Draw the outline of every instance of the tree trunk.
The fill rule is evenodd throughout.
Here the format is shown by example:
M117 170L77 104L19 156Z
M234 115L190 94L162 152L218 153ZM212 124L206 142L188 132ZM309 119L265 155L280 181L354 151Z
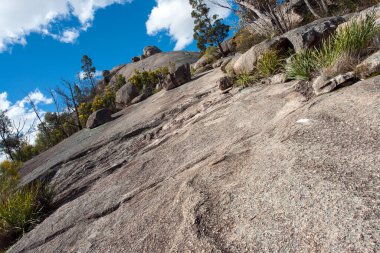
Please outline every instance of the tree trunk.
M222 49L221 43L218 42L217 45L218 43L218 47L221 52L224 58L226 56L226 52L224 52L223 47Z
M309 10L313 15L315 18L319 19L321 18L318 14L314 9L311 4L309 0L304 0L305 3Z

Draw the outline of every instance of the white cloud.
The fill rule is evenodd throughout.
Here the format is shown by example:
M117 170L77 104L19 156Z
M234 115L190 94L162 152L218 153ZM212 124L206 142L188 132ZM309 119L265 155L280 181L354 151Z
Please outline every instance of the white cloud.
M13 103L8 100L8 96L7 92L0 93L0 110L6 111L6 114L10 119L16 126L20 125L24 125L24 131L28 130L36 124L37 118L33 110L29 104L29 98L34 102L41 117L45 116L45 111L38 107L40 105L48 105L54 102L51 98L48 98L37 89L35 91L31 92L26 96L22 99ZM34 131L28 136L28 140L32 143L34 143L36 136L36 132ZM0 162L4 157L0 152Z
M77 38L78 38L80 34L79 30L75 29L68 29L63 32L62 36L60 36L59 41L63 42L64 43L71 43L75 42Z
M8 49L12 45L16 44L27 45L26 36L32 33L38 33L51 36L56 39L66 43L72 43L78 38L80 30L86 30L94 19L94 15L97 9L103 8L116 3L122 4L133 0L0 0L0 52ZM56 33L52 31L55 23L72 17L77 18L80 23L79 27L68 27L61 32Z
M192 8L190 5L188 0L156 0L157 6L153 8L146 23L147 33L150 35L155 35L160 32L167 31L168 33L176 43L174 50L181 50L193 42L193 35L194 21L191 17ZM206 1L206 2L210 8L211 15L218 14L221 18L225 18L229 16L230 12L229 10L219 7Z
M94 78L101 78L102 76L102 71L97 70L94 75ZM79 71L79 78L80 80L84 80L85 74L82 70L80 73Z

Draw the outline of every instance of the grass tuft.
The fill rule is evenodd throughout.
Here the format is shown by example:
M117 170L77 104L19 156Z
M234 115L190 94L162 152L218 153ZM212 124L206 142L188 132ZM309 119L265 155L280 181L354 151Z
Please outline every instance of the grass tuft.
M245 88L251 85L255 82L258 81L258 78L255 76L249 73L244 73L239 75L238 75L236 79L236 85L237 87L241 87Z
M278 73L282 68L283 64L283 61L276 50L269 50L262 54L258 61L257 65L257 69L259 73L262 77L269 77L273 75Z
M309 80L312 76L312 74L323 68L330 68L335 65L338 61L351 58L351 63L356 61L352 59L355 55L356 58L360 57L364 54L366 54L366 49L371 43L371 42L375 37L378 31L375 20L376 20L374 15L369 15L362 21L354 21L350 24L336 32L336 33L324 41L320 49L308 50L295 54L290 60L286 67L286 72L289 79Z

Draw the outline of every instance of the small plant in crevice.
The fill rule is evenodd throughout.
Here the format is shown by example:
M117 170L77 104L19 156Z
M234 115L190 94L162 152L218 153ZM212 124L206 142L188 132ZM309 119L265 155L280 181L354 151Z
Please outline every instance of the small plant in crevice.
M236 78L235 86L239 87L243 87L244 88L248 87L253 84L258 80L257 76L254 75L249 73L245 73L238 75Z
M280 72L283 67L283 59L280 58L279 53L275 50L269 50L265 52L264 52L259 59L257 65L257 69L260 76L265 77L269 77Z
M305 80L309 80L311 76L311 74L316 68L316 60L315 60L313 52L309 50L305 50L305 51L300 52L292 56L289 61L285 67L286 75L287 73L287 78L292 79Z

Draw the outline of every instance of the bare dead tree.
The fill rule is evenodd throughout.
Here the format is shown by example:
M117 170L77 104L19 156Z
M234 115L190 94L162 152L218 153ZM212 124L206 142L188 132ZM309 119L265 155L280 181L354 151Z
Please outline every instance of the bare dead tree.
M77 122L76 127L80 130L83 128L80 122L80 116L78 106L79 108L79 103L77 99L77 95L75 93L75 85L77 84L64 80L62 80L63 84L68 91L69 92L66 92L60 88L59 87L55 90L58 95L62 98L66 105L67 109L73 111Z
M52 98L55 106L57 118L56 116L56 123L59 128L61 132L65 137L69 137L69 135L65 130L64 126L64 122L62 122L60 108L58 100L54 91L55 90L50 89L49 91L50 95Z
M289 10L289 3L286 2L280 3L276 1L250 0L210 0L210 2L222 8L225 8L230 10L240 17L241 20L244 21L244 25L250 28L256 33L261 35L265 37L270 37L276 34L280 33L284 33L292 29L294 25L290 17ZM238 8L233 7L237 6Z
M52 146L50 145L52 144L50 134L47 128L45 123L42 119L36 105L30 96L31 95L27 95L27 98L28 102L32 108L32 109L34 112L44 133L46 137L48 142L48 146Z

